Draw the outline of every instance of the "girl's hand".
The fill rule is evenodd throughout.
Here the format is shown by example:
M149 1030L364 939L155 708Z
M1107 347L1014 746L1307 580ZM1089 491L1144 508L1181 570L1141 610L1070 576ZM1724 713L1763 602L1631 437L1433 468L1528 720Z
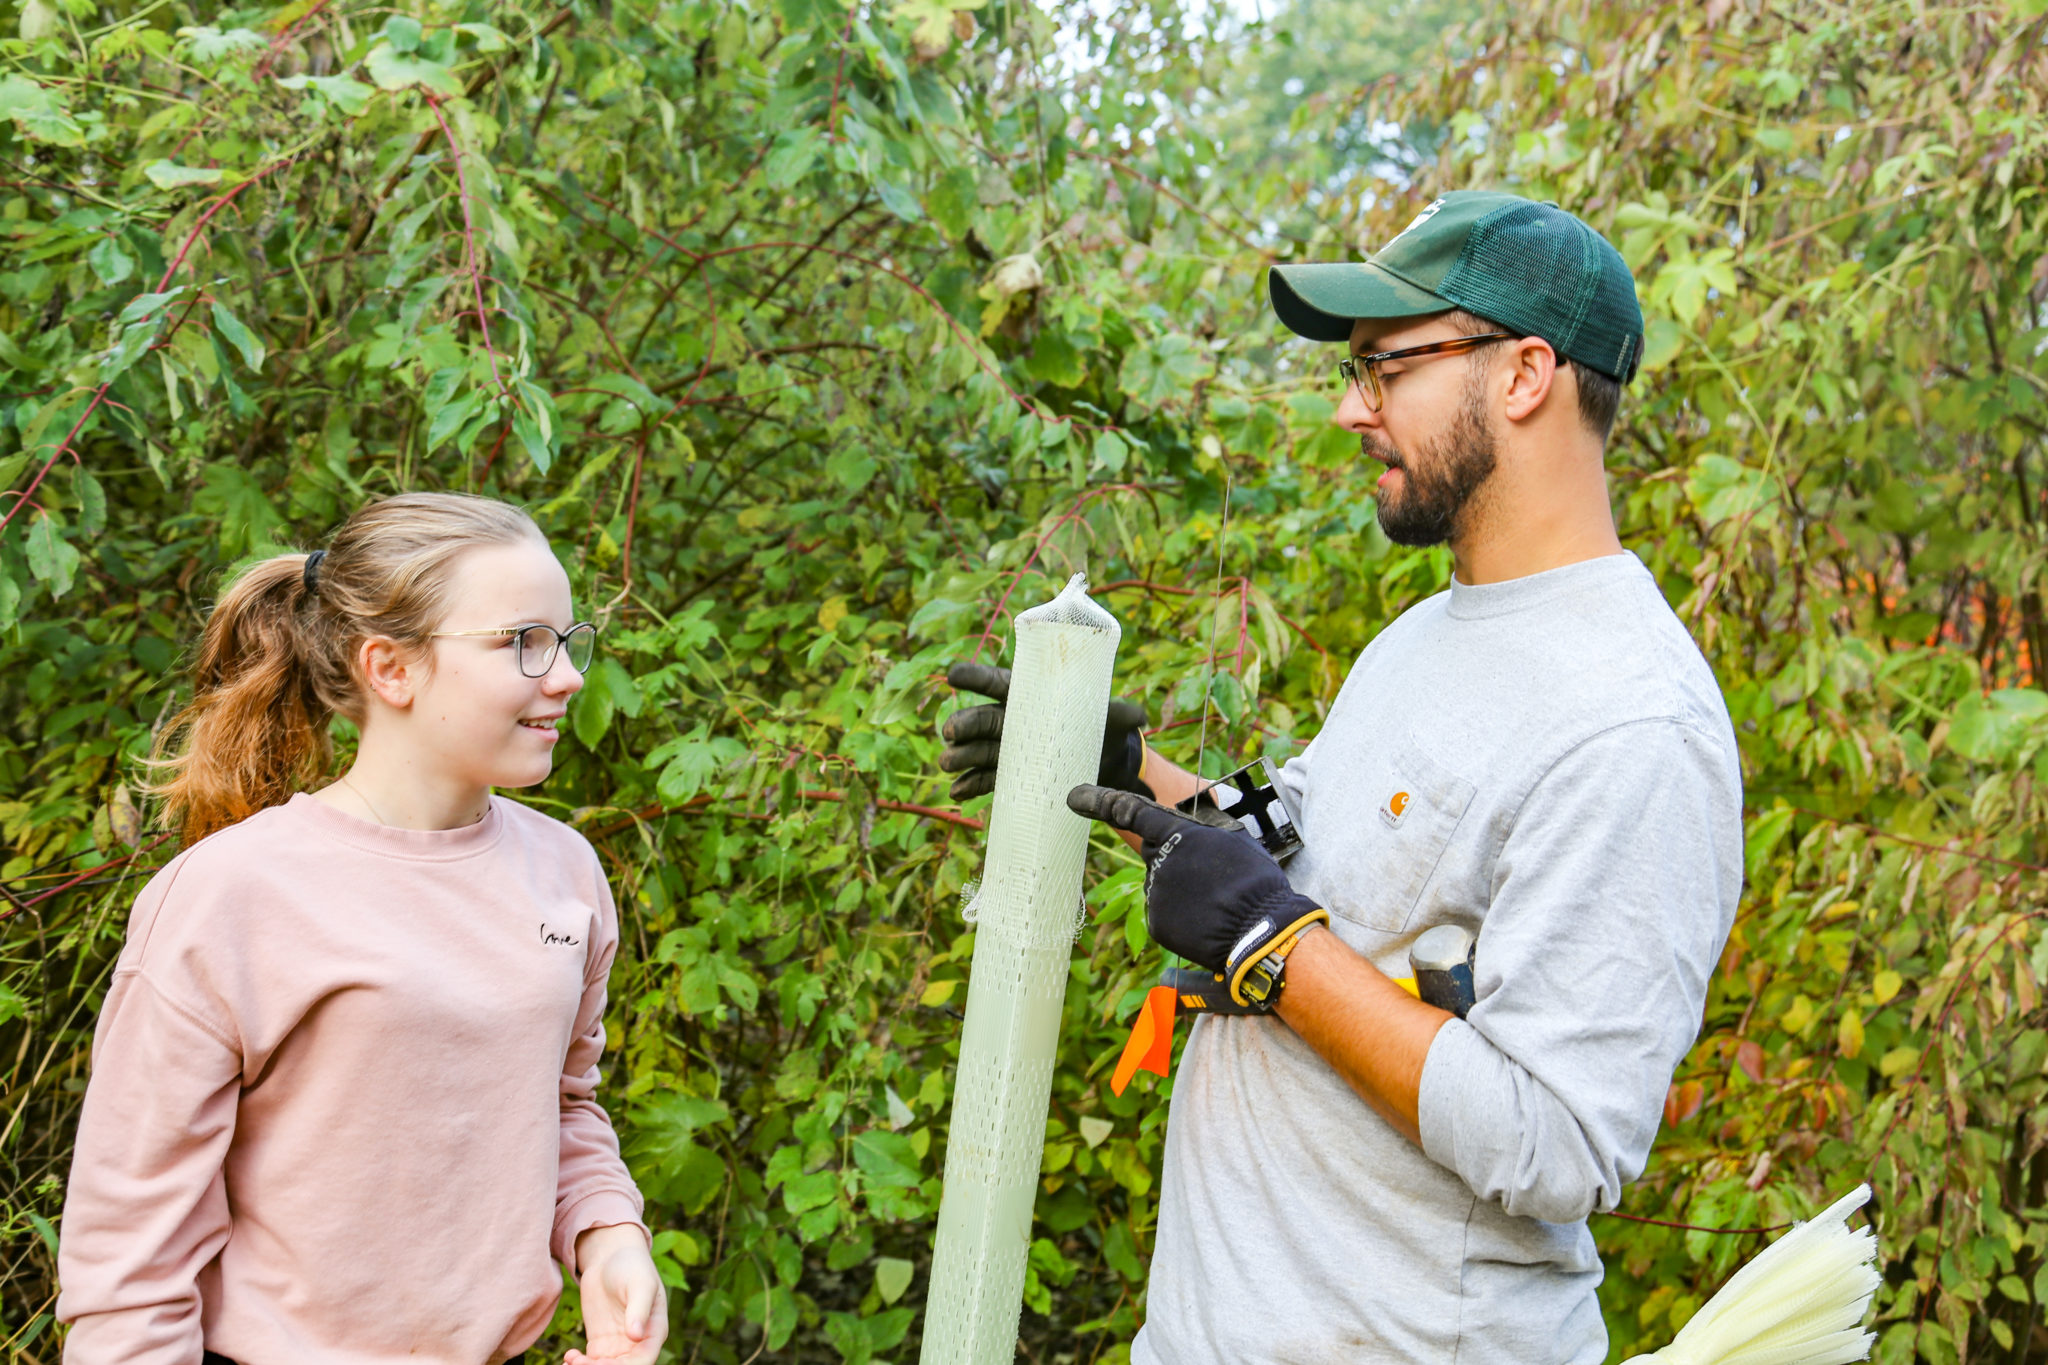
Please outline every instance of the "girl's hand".
M631 1224L589 1228L576 1238L576 1257L580 1271L581 1305L586 1335L585 1351L569 1350L564 1365L654 1365L668 1328L664 1288L652 1259L645 1235Z

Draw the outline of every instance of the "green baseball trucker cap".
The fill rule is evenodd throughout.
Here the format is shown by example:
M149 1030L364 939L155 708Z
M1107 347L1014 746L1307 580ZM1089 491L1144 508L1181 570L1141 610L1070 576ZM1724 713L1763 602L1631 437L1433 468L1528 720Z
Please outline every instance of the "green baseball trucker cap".
M1561 355L1627 384L1634 377L1643 347L1643 321L1631 274L1616 249L1594 229L1555 205L1497 192L1453 191L1429 204L1402 232L1366 261L1278 265L1270 273L1270 297L1278 318L1295 333L1317 341L1347 342L1355 320L1392 321L1462 308L1522 335L1543 338Z

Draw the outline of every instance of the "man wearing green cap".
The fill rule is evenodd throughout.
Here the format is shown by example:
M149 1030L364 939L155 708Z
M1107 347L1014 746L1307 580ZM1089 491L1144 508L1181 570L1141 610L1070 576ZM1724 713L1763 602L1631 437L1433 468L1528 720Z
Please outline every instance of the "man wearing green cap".
M1321 1362L1595 1365L1607 1351L1595 1290L1603 1272L1585 1220L1643 1171L1673 1070L1688 1049L1741 892L1741 784L1735 737L1713 675L1642 564L1618 542L1601 460L1619 397L1641 354L1642 321L1627 268L1610 244L1568 212L1510 195L1458 191L1439 198L1368 262L1276 266L1269 286L1278 318L1301 336L1346 345L1338 421L1379 465L1377 517L1396 542L1451 546L1454 582L1386 627L1359 658L1314 742L1280 771L1306 843L1283 872L1250 840L1162 808L1197 791L1196 779L1112 729L1099 786L1076 788L1068 804L1131 834L1147 863L1148 924L1158 942L1263 996L1270 1013L1197 1020L1175 1076L1145 1325L1133 1345L1132 1365L1311 1365ZM1462 1020L1411 997L1397 983L1416 937L1442 923L1477 933L1476 1003ZM972 791L994 768L1001 712L984 706L951 717L941 764Z

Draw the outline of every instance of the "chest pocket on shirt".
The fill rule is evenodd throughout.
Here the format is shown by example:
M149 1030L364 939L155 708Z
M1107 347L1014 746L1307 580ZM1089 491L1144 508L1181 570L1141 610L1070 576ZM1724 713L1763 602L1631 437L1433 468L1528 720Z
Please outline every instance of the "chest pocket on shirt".
M1377 786L1353 797L1364 813L1356 815L1359 856L1353 864L1356 885L1343 904L1329 907L1332 912L1375 930L1398 933L1407 927L1421 896L1476 792L1472 784L1440 764L1411 742L1403 742L1371 779Z

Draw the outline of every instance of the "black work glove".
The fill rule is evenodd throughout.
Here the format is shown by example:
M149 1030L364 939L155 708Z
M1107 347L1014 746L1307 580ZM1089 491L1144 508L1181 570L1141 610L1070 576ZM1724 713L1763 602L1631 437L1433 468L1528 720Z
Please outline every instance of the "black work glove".
M977 663L957 662L948 669L947 680L955 688L994 698L994 704L974 706L954 713L942 724L941 735L949 744L938 757L941 771L962 774L951 786L951 797L960 801L994 792L1011 670ZM1108 706L1098 784L1151 797L1152 793L1139 777L1144 765L1145 747L1141 733L1147 721L1143 706L1113 699Z
M1291 887L1277 861L1228 813L1200 807L1194 818L1140 796L1102 786L1081 785L1068 792L1067 805L1077 813L1139 836L1147 870L1145 884L1148 931L1161 946L1228 979L1234 1000L1247 1003L1238 992L1246 973L1263 957L1293 940L1307 926L1330 921L1327 912Z

